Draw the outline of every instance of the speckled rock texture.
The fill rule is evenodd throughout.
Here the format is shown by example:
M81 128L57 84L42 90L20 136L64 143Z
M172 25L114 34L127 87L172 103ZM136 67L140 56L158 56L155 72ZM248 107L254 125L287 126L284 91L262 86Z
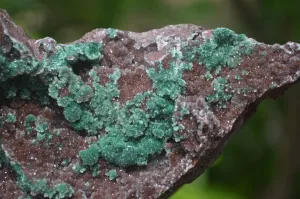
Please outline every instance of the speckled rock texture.
M138 33L109 29L98 29L88 33L78 40L70 44L59 44L52 38L33 40L27 37L23 30L15 25L4 10L0 10L0 134L1 141L0 156L0 198L14 199L33 198L89 198L94 199L109 198L167 198L182 185L192 181L204 172L206 168L218 158L231 135L253 114L260 101L266 98L277 98L282 92L300 79L300 45L292 42L282 45L266 45L224 28L210 30L194 25L174 25L142 33Z

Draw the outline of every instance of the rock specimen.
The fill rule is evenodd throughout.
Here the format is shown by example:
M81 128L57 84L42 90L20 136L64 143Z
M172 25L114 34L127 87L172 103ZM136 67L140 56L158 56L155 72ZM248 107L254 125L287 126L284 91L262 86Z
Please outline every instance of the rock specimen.
M29 39L20 28L13 23L5 11L0 10L0 135L1 139L0 158L0 198L93 198L166 198L184 183L190 182L201 174L220 154L226 142L234 131L240 128L261 100L267 97L276 97L289 86L299 80L300 72L300 48L298 44L290 42L282 46L263 44L225 28L209 30L193 25L177 25L142 33L127 32L113 29L98 29L86 34L82 39L69 44L58 44L52 37L36 40Z

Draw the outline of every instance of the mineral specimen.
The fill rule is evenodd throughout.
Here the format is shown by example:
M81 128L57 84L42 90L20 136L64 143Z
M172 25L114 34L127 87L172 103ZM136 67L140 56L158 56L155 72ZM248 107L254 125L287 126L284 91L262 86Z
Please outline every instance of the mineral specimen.
M193 25L177 25L142 33L127 32L113 29L98 29L86 34L83 38L70 44L58 44L52 37L36 40L29 39L20 27L15 25L4 10L0 10L0 136L1 140L0 157L0 198L151 198L166 198L180 186L196 178L218 157L230 135L242 125L257 104L266 97L276 97L286 88L300 79L300 49L298 44L290 42L284 45L266 45L224 28L209 30Z

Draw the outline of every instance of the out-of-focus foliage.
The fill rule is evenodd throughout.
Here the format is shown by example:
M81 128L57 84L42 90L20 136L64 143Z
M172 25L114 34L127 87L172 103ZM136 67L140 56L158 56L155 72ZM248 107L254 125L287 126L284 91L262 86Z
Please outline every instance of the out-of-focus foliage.
M300 14L299 10L300 0L166 0L51 0L47 1L37 0L0 0L0 7L7 10L17 24L21 25L32 38L40 38L48 36L55 38L59 42L70 42L81 37L85 33L96 28L106 28L110 27L134 31L144 31L165 26L170 24L189 23L203 26L209 28L226 27L267 43L283 43L292 40L300 43ZM263 199L300 198L300 159L297 154L300 149L300 144L295 140L300 140L300 132L297 127L300 116L300 99L300 89L298 85L276 102L269 100L262 103L254 115L241 130L233 135L221 157L200 177L191 184L184 186L170 198L175 199L250 199L254 198Z

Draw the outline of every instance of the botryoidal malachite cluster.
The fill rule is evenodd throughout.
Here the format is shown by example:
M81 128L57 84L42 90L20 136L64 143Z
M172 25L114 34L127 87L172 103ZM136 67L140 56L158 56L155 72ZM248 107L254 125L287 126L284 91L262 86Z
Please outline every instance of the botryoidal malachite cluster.
M227 93L228 81L225 77L216 77L223 67L236 67L241 61L244 55L250 54L254 46L244 35L237 35L233 31L223 28L219 28L214 30L211 38L207 38L202 45L192 47L182 46L181 50L174 48L170 53L172 58L169 62L169 66L165 69L161 62L146 71L153 84L153 90L138 94L132 99L123 104L117 101L120 95L118 80L122 75L122 71L114 67L114 72L109 75L109 80L105 85L100 84L101 76L98 72L99 62L103 56L103 49L101 43L90 42L56 46L56 51L50 56L39 61L31 57L27 48L15 41L13 46L21 52L22 56L10 61L4 56L5 52L0 48L0 77L1 87L7 99L18 98L25 100L39 100L42 105L48 105L52 98L58 106L62 108L65 119L71 124L75 131L79 133L84 132L89 136L98 136L98 141L90 144L89 148L78 152L82 162L75 164L73 170L80 173L90 170L96 176L100 167L98 163L99 158L118 166L146 165L150 157L163 152L165 142L170 139L178 141L182 139L177 132L184 128L174 117L174 112L176 108L176 100L178 96L184 94L186 85L183 75L184 71L192 69L194 63L203 64L207 71L206 78L212 82L214 93L206 97L206 101L210 104L216 104L222 108L232 97L232 93ZM37 141L51 140L48 123L42 120L37 120L38 115L28 115L24 124L26 129L30 134L34 129L37 133ZM77 63L83 63L90 66L86 71L86 75L90 78L90 82L84 82L74 69ZM108 30L109 38L113 38L117 33L113 30ZM14 122L14 115L8 115L7 121ZM100 130L106 130L104 137L99 135ZM190 112L181 110L182 117ZM111 172L108 176L118 176ZM44 180L42 187L46 187ZM215 70L215 75L210 74Z

